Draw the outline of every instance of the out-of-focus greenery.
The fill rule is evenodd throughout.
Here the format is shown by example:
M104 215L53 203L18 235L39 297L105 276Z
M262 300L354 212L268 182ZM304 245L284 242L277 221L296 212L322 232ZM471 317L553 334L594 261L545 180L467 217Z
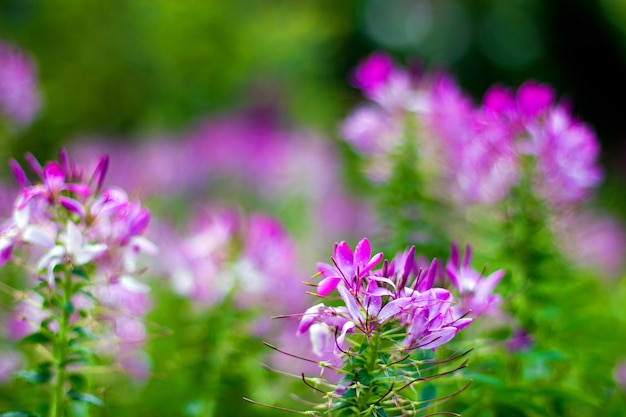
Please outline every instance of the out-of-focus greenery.
M348 17L354 8L351 2L274 2L242 1L228 2L114 1L91 4L70 0L54 3L39 1L8 1L0 5L0 36L16 43L36 57L41 84L45 97L45 110L36 124L14 145L16 150L50 150L77 133L127 134L145 130L182 128L207 113L236 108L245 104L265 107L279 106L289 121L331 127L341 113L342 96L347 89L343 76L337 74L337 61L347 65L344 53L353 23Z

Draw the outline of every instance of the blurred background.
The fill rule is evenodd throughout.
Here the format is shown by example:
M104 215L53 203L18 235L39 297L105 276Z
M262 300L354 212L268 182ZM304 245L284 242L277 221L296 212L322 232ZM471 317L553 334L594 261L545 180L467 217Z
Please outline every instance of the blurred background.
M312 128L331 140L336 136L338 123L362 97L350 86L348 75L358 61L374 50L385 49L402 61L429 68L445 68L457 78L463 88L479 100L486 89L494 83L516 86L529 78L553 84L557 92L572 101L575 113L595 128L604 148L603 161L610 175L603 196L614 211L624 208L623 182L626 175L626 127L622 120L623 98L626 94L626 6L619 0L586 1L582 0L514 0L504 3L493 0L399 0L267 2L244 0L228 2L206 1L173 2L164 0L140 1L113 0L89 5L73 0L52 3L38 0L5 0L0 3L0 38L26 51L34 59L43 103L33 123L3 141L4 155L20 156L27 150L45 159L53 156L61 145L84 135L104 135L121 140L137 140L164 131L174 137L202 118L222 112L254 112L282 124Z
M0 176L10 184L8 158L20 159L29 151L43 161L55 158L60 147L69 146L79 154L94 143L112 154L111 177L164 177L153 183L161 187L187 160L177 160L176 148L190 145L199 136L223 137L226 142L207 142L202 150L219 156L199 159L193 169L202 170L202 164L216 164L223 155L221 171L238 172L245 165L254 176L269 169L263 165L248 167L249 158L277 158L270 145L284 136L298 136L292 151L280 155L280 161L294 159L298 153L319 155L321 161L334 160L339 181L356 196L364 185L354 172L351 149L338 139L338 125L363 97L350 83L350 75L357 63L374 51L385 50L400 62L420 68L447 70L478 103L489 86L497 83L515 87L530 79L551 84L562 99L570 101L575 114L594 128L603 147L602 160L607 175L598 195L604 209L626 220L626 124L624 118L626 91L626 3L621 0L470 0L371 0L231 1L109 0L105 2L22 0L1 0L0 5L0 41L20 49L32 59L41 102L29 123L3 123L0 139ZM239 191L213 187L201 198L231 200L251 211L260 209L279 218L296 237L303 241L316 223L302 227L304 199L277 207L270 197L247 197L254 184ZM319 242L319 251L306 255L314 260L328 255L333 241L364 236L369 225L366 214L354 217L346 201L348 216L334 218L339 209L316 214L333 225ZM311 189L317 180L331 185L335 179L322 175L316 162L296 160L291 168L278 173L281 180L300 174ZM151 208L176 218L176 200L155 202ZM334 190L325 186L318 189L317 202ZM134 170L116 173L116 163ZM187 192L199 189L197 184L186 183ZM156 148L167 151L156 159ZM306 264L305 277L314 265ZM257 147L260 136L265 147ZM279 177L268 176L268 184ZM202 174L214 178L211 170Z

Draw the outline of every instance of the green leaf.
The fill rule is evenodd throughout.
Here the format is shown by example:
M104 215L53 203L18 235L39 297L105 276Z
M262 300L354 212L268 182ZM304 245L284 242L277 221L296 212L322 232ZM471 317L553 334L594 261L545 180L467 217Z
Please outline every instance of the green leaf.
M93 405L100 407L103 407L104 404L101 399L100 399L94 395L87 393L80 392L73 390L71 390L67 393L71 400L85 403Z
M51 341L51 338L47 335L42 332L36 332L22 338L19 343L20 345L33 344L42 344L47 343Z
M388 417L388 415L385 410L384 407L379 407L381 406L377 407L375 412L377 417Z
M79 326L76 326L71 330L80 336L91 340L97 340L97 337L91 332L83 327Z
M89 280L89 276L84 268L80 267L74 267L71 272L72 272L72 274L80 278L87 280Z
M70 301L65 302L63 308L68 314L73 314L75 310L73 303Z
M85 377L79 374L70 374L68 378L70 383L74 390L78 391L82 389L84 389L87 384L86 379Z
M435 385L431 383L424 385L421 390L420 396L420 400L423 402L431 401L435 399L437 394L437 390Z
M0 412L0 417L39 417L39 415L26 411L15 410L13 411L9 411L1 413Z
M49 369L45 369L35 370L23 370L16 373L15 376L18 379L20 379L30 383L38 384L42 384L46 383L50 380L52 375Z

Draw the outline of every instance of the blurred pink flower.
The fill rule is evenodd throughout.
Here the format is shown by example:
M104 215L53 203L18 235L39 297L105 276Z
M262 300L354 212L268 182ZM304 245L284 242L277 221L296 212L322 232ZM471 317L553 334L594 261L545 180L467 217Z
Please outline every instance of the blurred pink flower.
M583 211L569 211L553 217L551 224L556 236L556 241L564 255L570 260L580 267L592 269L609 278L620 278L626 270L626 226L610 215L598 211L587 210Z
M0 383L6 383L10 381L13 377L14 373L22 367L23 360L22 356L18 352L14 351L0 351Z
M37 86L36 73L34 63L31 58L17 48L4 42L0 42L0 112L12 122L18 126L23 126L31 123L39 110L42 100Z

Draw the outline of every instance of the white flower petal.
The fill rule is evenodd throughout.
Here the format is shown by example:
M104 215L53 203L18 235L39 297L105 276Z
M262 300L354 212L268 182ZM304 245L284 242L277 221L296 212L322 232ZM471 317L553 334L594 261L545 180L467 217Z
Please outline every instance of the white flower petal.
M29 204L28 204L20 210L16 208L13 212L13 220L18 228L23 229L28 225L30 212Z
M71 221L67 224L66 246L68 254L76 254L76 252L80 250L83 241L82 236L76 225Z
M154 255L158 253L159 249L157 245L152 242L144 237L140 236L135 236L130 239L130 244L137 247L142 252L150 255Z
M132 277L128 275L121 276L119 281L122 286L132 292L139 293L147 293L151 290L149 286L145 284L138 281Z
M64 246L56 245L44 254L40 259L37 264L37 269L40 270L48 268L51 263L58 264L58 260L64 256L66 252Z
M55 234L52 230L36 225L32 225L25 228L23 235L23 240L29 243L37 245L46 248L52 248L55 244Z
M102 243L98 244L87 245L79 248L75 254L74 252L74 260L77 265L82 265L87 263L104 253L107 249L107 245Z

